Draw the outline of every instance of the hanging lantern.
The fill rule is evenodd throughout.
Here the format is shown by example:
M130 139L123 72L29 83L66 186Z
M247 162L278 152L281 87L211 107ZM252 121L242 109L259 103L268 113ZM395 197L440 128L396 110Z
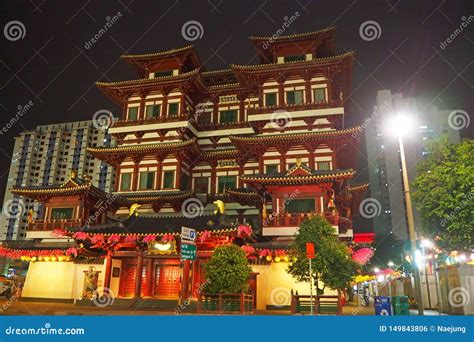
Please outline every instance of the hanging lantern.
M271 261L272 260L272 256L271 255L267 255L266 258L267 261Z

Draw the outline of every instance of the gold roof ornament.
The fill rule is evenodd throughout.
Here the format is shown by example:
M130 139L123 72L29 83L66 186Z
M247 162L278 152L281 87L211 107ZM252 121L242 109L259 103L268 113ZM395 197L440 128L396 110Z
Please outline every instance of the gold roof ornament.
M296 161L296 165L297 167L301 167L301 157L297 157Z
M76 169L72 169L70 174L70 178L76 178L77 176L77 171Z
M225 212L225 205L223 201L221 200L217 200L212 203L216 205L216 210L215 208L214 214L219 214L217 213L224 214Z
M141 206L140 204L136 203L135 203L131 205L129 211L129 217L134 216L138 217L139 215L138 210Z

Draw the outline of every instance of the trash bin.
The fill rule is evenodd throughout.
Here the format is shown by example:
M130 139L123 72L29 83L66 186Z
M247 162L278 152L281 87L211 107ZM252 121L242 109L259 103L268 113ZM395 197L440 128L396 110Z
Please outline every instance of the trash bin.
M409 315L409 303L408 296L394 296L392 297L393 309L394 315Z
M388 296L375 296L374 299L375 314L378 315L392 315L391 304L391 298Z

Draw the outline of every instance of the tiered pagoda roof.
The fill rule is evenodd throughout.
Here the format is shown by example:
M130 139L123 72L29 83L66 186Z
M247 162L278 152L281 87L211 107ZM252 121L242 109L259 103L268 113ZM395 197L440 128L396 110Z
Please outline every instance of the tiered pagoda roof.
M99 234L108 235L112 234L127 235L144 235L151 234L159 236L171 234L179 237L182 226L190 228L196 229L198 233L206 230L213 233L228 233L237 231L237 228L233 222L225 222L224 217L220 215L200 215L196 217L188 217L181 215L172 215L168 216L148 214L149 215L141 214L138 216L131 216L122 221L103 224L92 226L88 226L77 228L68 228L68 232L75 232L79 231L86 232L90 234Z
M87 180L77 177L74 172L69 179L62 183L50 185L40 186L14 187L10 189L11 193L27 197L41 201L51 197L86 194L94 198L106 200L111 198L111 194L105 192L91 184L90 180L86 179ZM126 199L119 196L114 195L113 202L118 205L129 206L130 204Z

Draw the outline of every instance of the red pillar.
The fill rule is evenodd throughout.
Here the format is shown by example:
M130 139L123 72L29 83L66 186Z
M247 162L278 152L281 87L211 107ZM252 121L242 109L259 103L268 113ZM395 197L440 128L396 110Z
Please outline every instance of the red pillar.
M107 289L110 289L111 274L112 266L112 252L110 251L107 252L105 268L104 283L104 295L109 293L108 292Z
M146 276L147 278L147 288L145 294L145 296L151 296L152 294L152 290L153 284L152 279L153 279L152 275L153 271L153 259L150 258L148 259Z
M140 298L141 292L142 269L143 267L143 251L139 250L137 252L137 264L135 276L135 278L134 299L136 299Z
M183 263L183 273L181 285L182 285L181 294L181 303L183 303L189 296L189 290L190 270L190 260L184 260Z

